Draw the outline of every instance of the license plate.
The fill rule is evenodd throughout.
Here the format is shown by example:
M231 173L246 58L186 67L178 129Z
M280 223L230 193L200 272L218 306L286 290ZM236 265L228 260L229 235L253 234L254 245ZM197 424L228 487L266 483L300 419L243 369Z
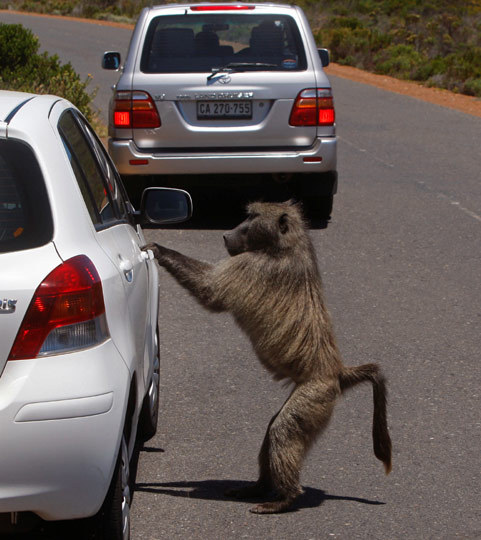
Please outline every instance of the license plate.
M199 101L197 104L197 118L202 120L215 119L248 119L252 118L252 101Z

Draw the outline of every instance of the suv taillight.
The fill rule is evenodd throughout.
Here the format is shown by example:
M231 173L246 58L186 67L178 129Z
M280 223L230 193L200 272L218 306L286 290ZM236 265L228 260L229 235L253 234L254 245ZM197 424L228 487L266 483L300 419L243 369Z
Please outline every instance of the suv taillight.
M322 88L310 88L304 90L299 93L293 106L289 120L289 124L293 126L330 126L334 125L335 119L335 113L332 93L330 89Z
M113 115L114 128L155 128L160 127L161 123L155 104L151 96L147 92L139 91L117 91L115 97Z
M53 270L37 288L22 323L10 352L8 360L17 360L28 359L67 352L94 346L106 340L109 336L105 313L102 285L97 271L91 260L86 255L79 255L68 260Z

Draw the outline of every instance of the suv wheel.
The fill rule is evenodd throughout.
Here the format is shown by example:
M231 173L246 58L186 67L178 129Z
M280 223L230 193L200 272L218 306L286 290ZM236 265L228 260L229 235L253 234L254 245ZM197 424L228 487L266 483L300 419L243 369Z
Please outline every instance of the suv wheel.
M314 219L328 220L331 215L333 207L333 195L328 195L324 196L312 196L307 200L305 202L309 216Z

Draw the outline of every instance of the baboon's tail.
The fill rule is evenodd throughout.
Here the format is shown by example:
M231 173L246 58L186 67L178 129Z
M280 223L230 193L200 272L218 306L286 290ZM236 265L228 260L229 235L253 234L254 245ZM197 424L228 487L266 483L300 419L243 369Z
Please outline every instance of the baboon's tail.
M340 387L342 391L346 390L362 382L369 381L373 384L373 399L374 405L373 424L372 429L374 453L377 458L383 462L385 468L386 474L389 474L392 468L391 457L391 450L392 446L387 426L387 414L386 410L387 396L386 382L377 364L371 363L355 367L344 367L339 376Z

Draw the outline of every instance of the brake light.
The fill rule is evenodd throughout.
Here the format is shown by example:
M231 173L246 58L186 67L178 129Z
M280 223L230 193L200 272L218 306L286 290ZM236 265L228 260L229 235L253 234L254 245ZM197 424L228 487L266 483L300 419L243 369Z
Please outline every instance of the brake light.
M160 127L161 123L155 104L151 96L147 92L139 91L118 91L115 98L113 116L114 126L117 128L155 128Z
M106 340L109 336L105 313L102 285L97 271L91 260L86 255L79 255L68 260L53 270L43 281L36 290L10 352L8 360L20 360L61 353L94 346Z
M293 126L330 126L334 125L335 119L335 111L331 89L319 88L311 88L303 90L299 93L293 106L290 117L289 124Z
M190 9L192 11L219 11L240 10L251 10L255 9L255 6L244 5L240 4L229 4L225 5L218 4L214 5L209 5L191 6Z

